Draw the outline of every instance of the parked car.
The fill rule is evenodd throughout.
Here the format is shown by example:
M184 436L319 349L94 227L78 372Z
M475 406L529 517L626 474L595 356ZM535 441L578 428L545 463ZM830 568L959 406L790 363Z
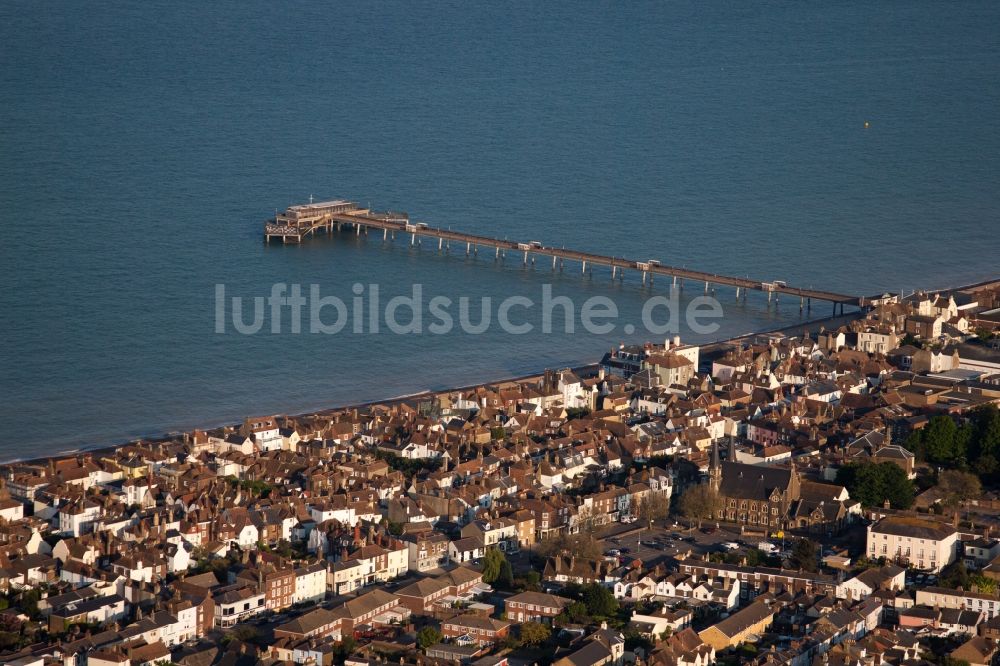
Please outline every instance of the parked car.
M780 548L774 544L769 542L764 541L757 544L757 548L761 551L767 554L774 555L780 552Z

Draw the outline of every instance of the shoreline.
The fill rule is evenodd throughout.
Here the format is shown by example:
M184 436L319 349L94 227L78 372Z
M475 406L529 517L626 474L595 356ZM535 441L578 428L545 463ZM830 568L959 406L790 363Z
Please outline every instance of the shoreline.
M275 413L276 416L296 418L308 415L321 415L379 405L392 405L444 393L471 390L482 387L508 383L526 381L543 377L545 368L528 373L477 382L471 384L439 389L430 389L404 394L391 398L353 403L288 414ZM239 423L232 422L147 436L112 444L82 445L68 451L61 451L49 456L0 460L0 466L29 465L51 460L66 460L83 454L96 455L115 452L122 447L142 442L154 444L176 440L177 435L196 430L212 430L224 427L238 427ZM838 326L862 317L864 313L860 311L838 315L831 315L790 325L748 332L732 337L712 341L699 345L703 354L717 353L725 347L755 336L798 331L818 327L830 322L838 322ZM979 289L1000 285L1000 278L990 278L972 284L945 289L927 290L927 293L947 293ZM594 371L599 365L600 360L568 366L575 372Z
M445 393L471 390L487 386L538 379L544 375L545 368L528 373L487 380L448 388L428 389L404 394L391 398L358 402L287 414L275 413L276 416L298 418L309 415L321 415L379 405L393 405ZM87 454L93 455L116 452L119 448L140 442L152 444L176 440L176 434L199 430L212 430L224 427L239 427L239 423L227 422L201 428L197 427L175 432L158 434L120 442L115 444L81 445L71 450L58 452L48 456L0 460L0 466L29 465L51 460L64 460ZM844 323L862 317L861 311L842 315L828 316L781 327L751 331L732 337L715 340L699 345L703 353L715 353L724 347L754 336L785 332L800 331L804 328L820 326L827 322L836 321ZM599 360L567 366L575 372L585 372L597 370Z

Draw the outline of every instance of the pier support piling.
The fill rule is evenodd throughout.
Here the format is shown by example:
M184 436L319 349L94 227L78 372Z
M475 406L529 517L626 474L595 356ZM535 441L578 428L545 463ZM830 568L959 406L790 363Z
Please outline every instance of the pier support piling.
M587 263L588 262L584 261L582 263L582 273L586 273L586 269Z

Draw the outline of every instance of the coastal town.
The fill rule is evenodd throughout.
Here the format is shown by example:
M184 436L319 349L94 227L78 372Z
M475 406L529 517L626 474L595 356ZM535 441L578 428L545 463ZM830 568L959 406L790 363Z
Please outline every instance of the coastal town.
M676 337L610 349L593 367L548 369L538 376L310 414L252 416L237 424L69 455L11 463L0 467L0 663L12 666L272 665L685 666L776 664L841 666L997 664L1000 649L1000 284L872 299L857 315L700 347Z

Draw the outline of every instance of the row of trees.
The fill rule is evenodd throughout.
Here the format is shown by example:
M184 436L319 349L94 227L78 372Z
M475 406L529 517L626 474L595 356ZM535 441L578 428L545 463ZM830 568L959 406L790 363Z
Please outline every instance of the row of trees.
M561 592L562 595L575 600L563 611L564 619L568 619L573 622L581 623L596 619L608 619L615 615L619 608L619 603L610 590L604 586L597 583L581 585L571 583L564 586Z
M995 476L1000 470L1000 408L991 404L976 408L970 412L968 420L959 425L951 416L933 416L925 428L912 432L905 445L920 459L936 465L972 471L981 476Z
M849 464L840 469L837 476L837 483L845 486L853 499L857 499L864 507L880 506L888 499L892 508L903 509L909 508L913 505L916 490L914 484L900 467L891 462L875 463L863 462ZM982 495L982 485L977 474L956 469L948 469L937 473L936 484L941 494L940 504L944 508L955 508L972 499Z
M901 467L891 462L874 463L870 462L848 463L838 471L836 482L847 489L851 498L860 501L864 507L881 506L887 499L893 508L906 509L913 505L915 494L915 486Z

